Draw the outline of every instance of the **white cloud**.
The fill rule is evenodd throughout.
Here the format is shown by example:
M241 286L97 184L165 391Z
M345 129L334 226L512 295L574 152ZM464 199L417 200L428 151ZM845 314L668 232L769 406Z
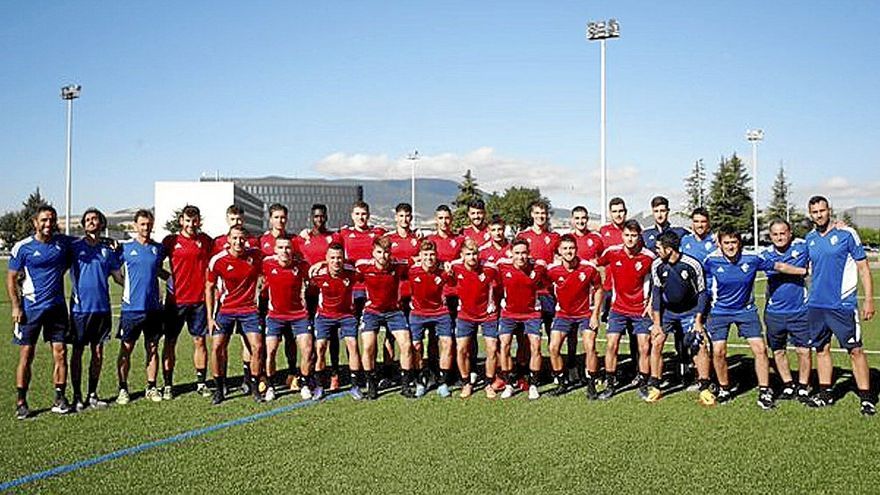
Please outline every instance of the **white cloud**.
M819 194L827 197L832 204L837 209L844 208L861 204L876 204L880 195L880 181L869 181L853 182L846 178L841 176L832 176L819 183L806 189L812 193L806 195ZM806 201L806 197L802 199Z
M508 187L516 186L539 187L544 194L552 197L556 194L565 195L584 195L594 197L599 194L599 167L591 167L587 170L572 168L544 161L500 156L490 147L481 147L464 154L447 153L421 156L416 163L417 177L444 178L458 181L467 169L471 170L483 190L490 191L500 191ZM412 163L405 157L391 158L386 155L349 154L338 151L318 161L314 166L315 170L324 175L336 177L353 177L377 179L404 179L410 177ZM641 172L633 165L609 166L609 194L624 194L637 191Z

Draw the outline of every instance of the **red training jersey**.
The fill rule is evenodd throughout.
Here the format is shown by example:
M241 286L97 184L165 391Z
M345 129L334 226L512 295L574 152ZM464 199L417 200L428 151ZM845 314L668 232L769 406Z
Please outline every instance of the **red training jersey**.
M217 284L220 290L220 314L253 314L257 312L256 299L257 284L261 273L262 255L256 250L247 250L239 258L227 252L217 254L209 262L207 278L211 282Z
M268 317L285 321L302 319L307 317L303 296L303 291L308 275L309 263L304 260L293 258L287 266L283 266L274 255L263 260L262 268L265 285L268 289Z
M167 282L166 300L178 304L196 304L205 302L205 284L207 267L212 256L213 246L213 241L209 235L200 232L191 238L181 234L174 234L166 236L162 241L163 247L168 257L171 270L171 277Z
M578 233L578 231L572 228L571 235L576 239L577 245L577 256L583 260L595 260L601 255L605 248L602 237L599 233L590 231L583 234Z
M356 268L358 275L358 281L364 284L367 298L364 308L364 312L378 313L400 310L399 297L400 285L405 278L408 270L407 265L391 261L387 267L380 268L374 259L358 261Z
M562 262L551 265L548 269L548 277L552 282L555 288L557 304L556 309L556 316L564 318L587 318L591 316L592 297L595 290L601 286L602 280L596 265L589 261L578 259L577 265L572 269L567 268Z
M463 228L461 234L464 238L473 240L476 244L479 247L490 241L491 237L488 226L484 224L483 229L478 229L472 225L469 225Z
M650 250L642 246L636 254L630 254L624 246L620 245L610 247L599 257L598 264L606 267L606 277L612 279L613 292L612 299L612 310L625 315L634 316L642 315L647 306L650 295L651 285L650 271L655 254Z
M472 270L467 268L462 260L458 260L452 263L453 274L458 291L459 301L458 318L469 322L483 322L495 319L495 305L493 300L498 287L498 271L492 263L480 263Z
M346 260L353 264L359 260L371 259L374 240L385 235L385 230L379 227L368 226L362 230L355 227L350 227L346 226L339 230L339 236L344 246Z
M385 235L391 242L391 258L397 262L408 266L412 266L419 254L419 249L420 239L415 232L408 232L406 236L401 235L396 231ZM400 285L399 297L402 299L409 298L411 294L411 290L408 281L403 281Z
M501 317L522 320L541 318L541 306L537 296L540 289L547 290L546 267L540 262L531 262L521 269L515 267L511 261L505 259L498 266L504 297L502 304Z
M531 227L517 234L517 239L525 239L529 244L529 254L532 259L542 261L548 265L553 263L556 252L559 242L561 236L557 233L549 230L540 232L536 232Z
M230 247L227 234L224 234L215 238L214 237L212 255L215 255L226 250ZM257 249L259 244L259 239L249 235L246 239L245 244L245 249Z
M311 282L320 292L317 314L324 317L335 319L354 315L353 300L352 294L356 279L356 271L349 265L345 265L342 271L336 275L331 275L327 267L321 268Z
M603 241L603 248L608 250L611 246L622 245L623 243L623 226L617 226L613 223L609 223L602 226L599 231ZM612 276L606 273L603 288L607 291L612 291Z
M504 259L509 259L512 257L512 253L510 249L510 243L506 242L500 247L496 247L491 241L479 247L479 256L480 260L486 262L497 263Z
M449 313L445 303L444 288L454 283L454 279L438 266L429 272L417 265L409 269L408 277L412 288L412 314L419 316L438 316Z
M451 234L445 237L435 233L425 237L426 240L429 240L435 243L437 250L437 259L442 263L451 262L459 258L462 244L463 244L463 237Z
M341 243L339 233L328 231L318 233L311 229L307 234L307 238L298 235L296 239L297 249L301 254L303 259L311 265L326 260L326 254L330 245L334 243Z

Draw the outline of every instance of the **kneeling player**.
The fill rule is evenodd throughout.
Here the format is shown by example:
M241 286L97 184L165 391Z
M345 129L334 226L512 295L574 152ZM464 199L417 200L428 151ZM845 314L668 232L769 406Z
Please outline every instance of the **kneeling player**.
M519 331L527 336L530 350L528 384L528 396L530 400L538 399L540 395L537 386L542 363L541 346L541 306L538 297L539 290L548 285L545 266L539 262L534 262L529 259L529 243L522 239L517 239L511 244L512 259L503 261L498 265L504 294L504 301L499 328L499 337L501 348L502 371L506 376L507 384L502 394L502 398L509 398L513 395L512 362L510 352L513 335Z
M702 321L707 299L704 275L701 263L691 256L681 253L679 249L680 239L675 232L668 230L657 236L657 257L651 265L651 273L653 285L651 300L652 304L652 323L651 374L646 401L655 402L661 399L662 395L659 387L663 372L663 347L669 332L682 332L685 346L689 349L697 370L701 404L715 405L715 397L709 388L710 365L708 352L704 336L705 332Z
M211 402L216 405L225 400L229 341L238 324L246 338L251 350L250 375L251 392L256 403L264 400L260 388L263 368L264 340L260 327L256 299L258 282L260 278L262 257L259 251L246 248L247 232L244 227L235 224L228 232L228 248L212 258L209 264L205 291L209 330L212 334L212 367L216 388ZM218 286L220 292L219 296L222 306L215 318Z
M376 370L378 331L380 326L384 326L387 332L393 335L393 341L397 343L400 349L400 362L402 377L401 393L405 398L413 395L411 385L413 380L411 368L412 354L412 346L408 324L399 302L400 283L406 276L407 264L392 262L391 257L391 240L387 237L380 237L373 241L372 259L358 261L356 266L359 281L363 282L366 295L366 300L360 326L362 345L361 363L367 376L367 398L371 400L378 398L379 382Z
M417 399L426 393L426 378L423 366L423 340L426 331L433 331L440 340L440 353L439 360L440 372L438 394L442 397L447 397L451 394L448 383L450 369L452 365L452 342L453 336L452 321L443 295L445 286L454 280L438 265L436 244L425 239L420 245L419 263L409 270L408 276L412 294L412 309L410 315L410 326L413 344L414 369L421 370L422 374L416 385L414 395Z
M268 312L266 322L266 377L268 385L265 395L267 401L275 400L275 386L281 385L277 379L276 354L283 340L295 339L300 352L300 374L298 378L301 398L308 400L313 398L311 376L313 341L310 324L304 303L304 288L308 275L309 265L306 261L294 256L290 239L280 238L275 240L274 255L265 259L262 266L264 282L268 289ZM295 363L290 363L291 373Z
M614 296L608 318L605 364L607 378L605 390L599 395L599 399L610 399L620 385L617 373L618 353L620 338L624 332L628 333L630 339L636 339L638 344L638 356L636 385L642 398L647 397L647 383L650 372L650 303L650 270L655 254L643 246L640 224L634 220L629 220L624 223L623 232L623 244L612 246L605 250L598 260L599 264L606 267L607 276L611 278Z
M577 240L570 234L566 234L561 237L557 250L562 260L548 267L548 277L555 289L557 304L557 309L553 323L549 347L550 361L557 387L554 391L554 395L561 395L567 392L570 386L569 377L565 371L561 348L571 334L584 333L585 348L589 347L594 352L595 338L599 325L599 315L604 295L601 286L601 276L593 262L580 259L577 255ZM595 386L592 377L596 370L590 370L587 365L587 384L588 396L595 393Z
M473 393L473 386L470 382L473 343L478 328L482 329L483 334L487 341L487 394L491 396L492 384L494 379L495 357L497 350L497 320L494 301L498 283L497 270L493 264L480 262L477 242L469 238L464 241L461 252L461 259L454 262L452 266L453 274L458 291L459 309L455 328L458 366L462 383L461 398L467 398ZM488 364L491 358L492 364Z
M718 237L720 248L709 255L704 262L707 283L711 288L712 295L707 329L712 342L713 362L719 385L717 399L720 404L732 399L729 380L727 358L727 342L730 326L735 323L740 337L747 340L755 358L754 364L759 388L758 405L765 410L773 408L775 404L775 397L769 386L769 361L755 304L752 296L755 277L759 270L772 270L773 263L754 255L742 253L742 242L739 233L726 226L719 230Z
M344 338L348 356L351 381L350 394L355 401L363 399L361 388L363 382L357 336L357 321L354 315L353 296L353 288L356 281L356 273L352 267L344 263L344 249L341 243L333 243L328 248L326 256L326 266L318 268L311 282L320 291L319 304L314 324L316 343L316 356L315 370L319 377L319 381L323 381L326 364L326 356L332 333L337 332L340 337Z

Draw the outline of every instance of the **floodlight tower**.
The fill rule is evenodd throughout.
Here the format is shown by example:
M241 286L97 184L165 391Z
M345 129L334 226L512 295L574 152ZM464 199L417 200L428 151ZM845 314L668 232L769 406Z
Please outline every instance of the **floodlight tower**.
M759 248L758 237L758 213L757 184L757 149L758 143L762 141L764 137L764 131L761 129L749 129L746 134L746 139L752 144L752 158L753 172L752 176L753 186L753 242L756 254Z
M81 90L81 86L76 84L71 84L61 88L61 95L62 99L67 101L67 136L66 141L67 145L66 154L66 189L65 212L65 234L70 235L71 213L71 170L72 148L73 100L79 98Z
M607 21L589 21L587 29L587 41L600 41L600 103L600 167L601 223L606 224L607 206L607 175L606 152L606 60L606 40L620 37L619 23L616 19L612 18Z

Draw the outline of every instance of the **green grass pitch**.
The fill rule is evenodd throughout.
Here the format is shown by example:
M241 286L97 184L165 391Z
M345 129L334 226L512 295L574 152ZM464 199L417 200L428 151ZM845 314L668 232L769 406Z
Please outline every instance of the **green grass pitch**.
M489 401L480 393L467 400L439 398L435 395L410 402L393 393L367 404L343 397L24 485L15 490L27 493L367 493L632 493L636 492L873 493L880 491L880 420L861 418L853 393L831 408L813 411L795 403L783 403L767 413L755 406L756 390L750 390L729 404L709 409L698 406L694 393L678 392L653 405L641 402L631 390L606 402L587 402L580 390L562 398L546 397L531 403L522 394L508 401ZM238 395L217 408L191 392L160 404L136 399L129 405L61 417L45 412L27 421L14 420L14 371L18 349L10 343L9 303L4 290L0 303L0 383L0 482L192 430L295 403L299 396L287 394L273 403L257 404ZM48 347L39 345L29 401L33 410L45 410L51 405L51 361ZM115 397L115 360L118 342L109 343L100 390L102 397ZM181 338L177 382L192 383L191 344ZM880 327L875 320L862 325L867 350L880 351ZM143 392L144 375L140 348L132 366L131 390ZM838 383L845 387L849 365L845 354L835 354L835 363L844 370ZM880 354L868 356L875 371L880 363ZM238 372L238 359L232 359L231 374ZM742 365L739 376L751 376L751 371ZM237 342L229 354L237 356Z

